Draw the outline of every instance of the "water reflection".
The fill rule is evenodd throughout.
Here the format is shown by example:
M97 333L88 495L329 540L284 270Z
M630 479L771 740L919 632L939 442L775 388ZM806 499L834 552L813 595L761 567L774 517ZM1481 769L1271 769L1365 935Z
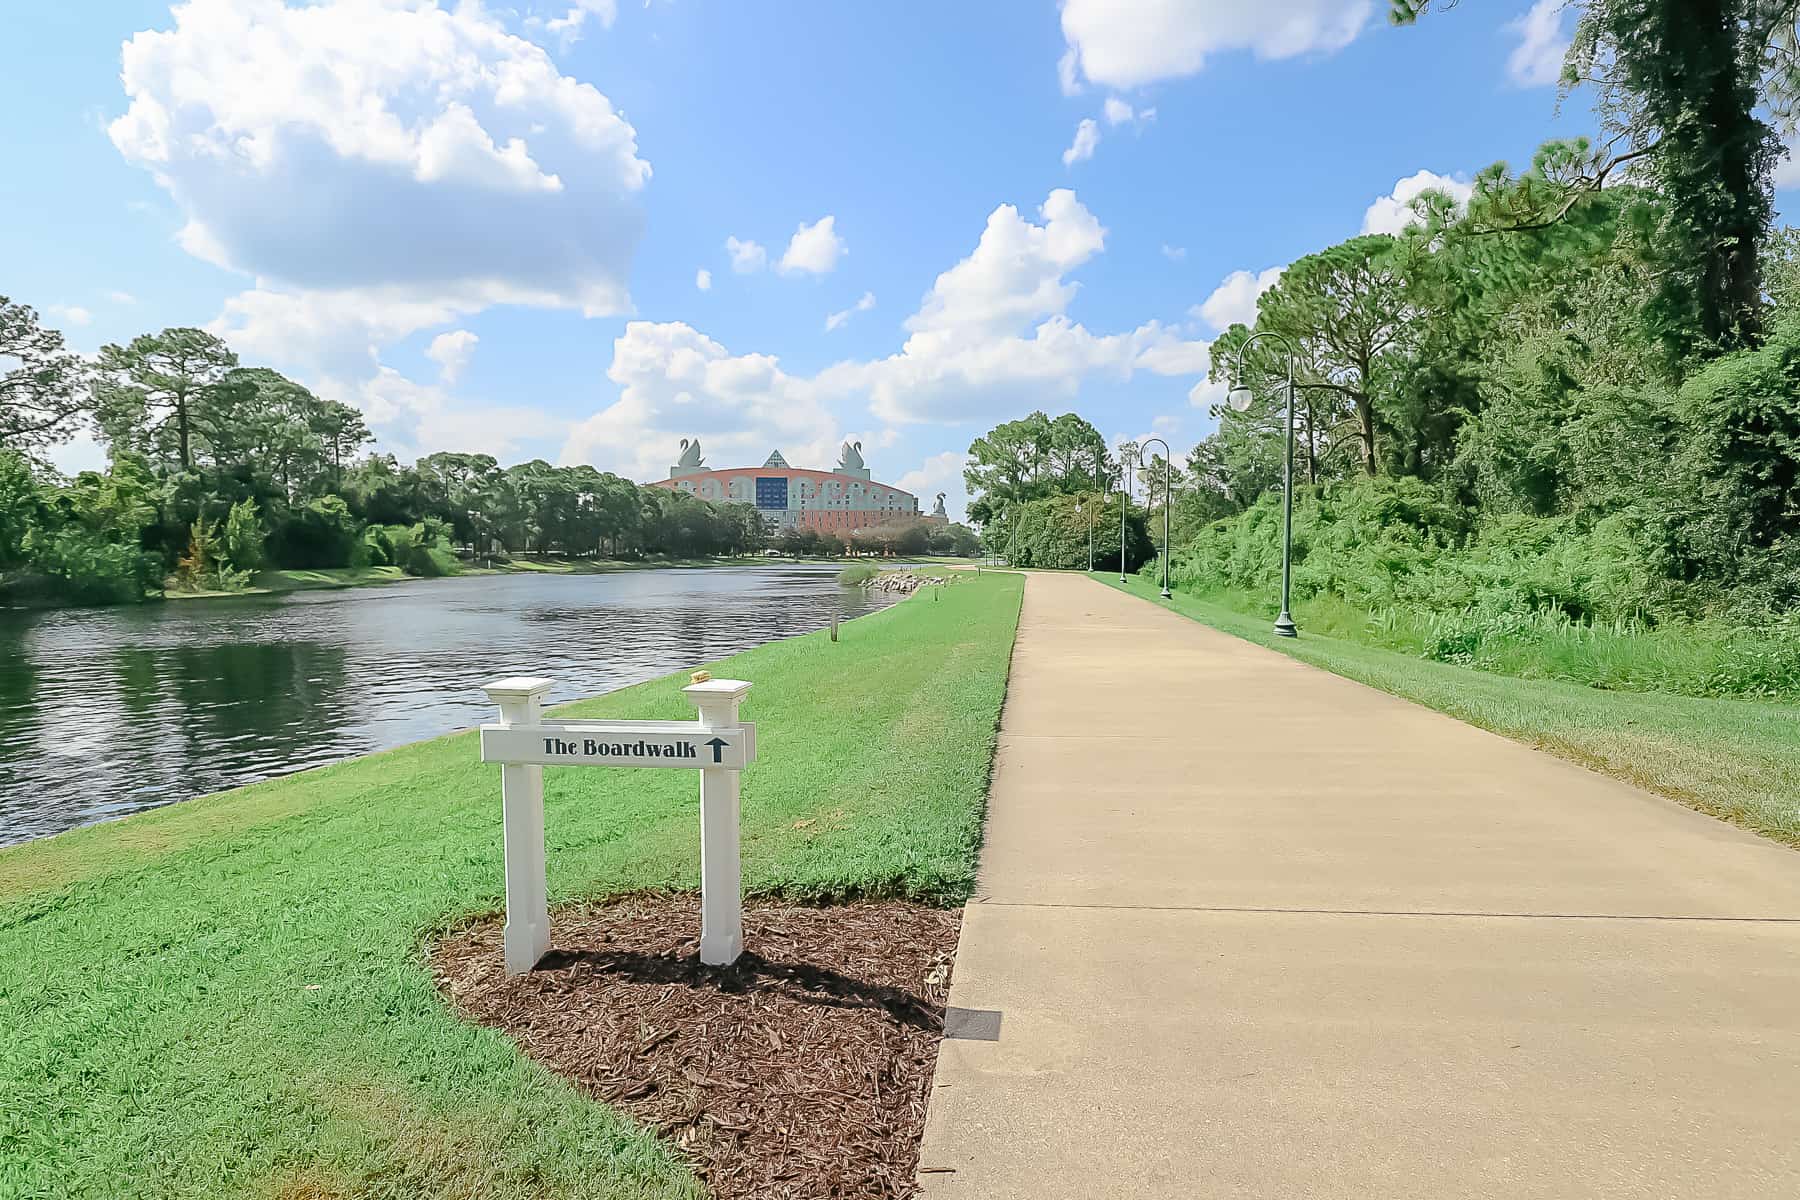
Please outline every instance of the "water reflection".
M594 694L825 625L835 604L847 619L890 604L892 596L839 587L831 568L783 566L764 568L642 571L606 575L473 578L273 598L35 614L0 612L0 845L477 724L492 715L476 685L497 675L529 671L558 679L552 702Z

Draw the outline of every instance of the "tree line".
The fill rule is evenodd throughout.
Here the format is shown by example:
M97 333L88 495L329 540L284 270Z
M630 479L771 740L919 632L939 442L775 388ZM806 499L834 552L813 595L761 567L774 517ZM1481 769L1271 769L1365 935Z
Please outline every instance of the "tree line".
M1773 171L1800 109L1799 0L1736 0L1700 6L1673 0L1571 0L1578 19L1564 86L1595 88L1600 136L1547 142L1522 171L1501 162L1478 174L1466 204L1442 192L1422 195L1403 234L1358 236L1296 260L1258 300L1255 322L1226 330L1213 344L1212 379L1225 384L1241 371L1254 396L1248 411L1218 410L1218 428L1178 464L1174 505L1176 583L1194 591L1271 598L1281 565L1281 498L1290 347L1295 381L1296 595L1343 599L1373 622L1429 622L1445 656L1480 657L1469 645L1522 624L1775 631L1757 644L1800 677L1800 235L1773 225ZM1086 421L1041 415L1000 427L971 446L972 512L991 514L1118 479ZM1054 541L1069 567L1078 540L1071 506ZM1394 0L1396 21L1419 20L1431 0Z
M222 339L201 329L173 328L104 347L92 361L76 353L28 307L0 296L0 364L17 363L0 374L0 602L127 602L170 588L231 591L247 587L258 570L392 566L422 577L454 572L462 561L497 562L519 554L622 558L732 556L774 545L785 552L813 554L967 552L974 536L964 529L888 528L860 531L850 538L792 530L773 540L753 505L712 503L678 491L644 486L586 465L555 466L540 459L505 467L485 454L433 453L407 465L370 449L374 438L357 408L319 396L270 368L244 365ZM64 478L43 461L43 452L87 430L106 446L109 467Z

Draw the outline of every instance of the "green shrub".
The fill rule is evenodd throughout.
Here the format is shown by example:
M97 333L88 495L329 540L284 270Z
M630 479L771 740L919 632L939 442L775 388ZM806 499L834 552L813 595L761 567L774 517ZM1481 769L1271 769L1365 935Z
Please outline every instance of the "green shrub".
M1776 606L1790 565L1770 552L1772 582L1759 600L1728 617L1705 604L1718 595L1673 582L1658 542L1658 516L1630 508L1601 518L1500 513L1471 526L1456 508L1419 481L1378 478L1346 481L1296 493L1293 585L1296 615L1303 628L1495 673L1576 681L1610 689L1716 696L1785 697L1800 695L1800 614ZM1176 557L1175 586L1246 611L1266 610L1279 595L1281 504L1277 495L1201 531Z
M265 540L256 503L252 500L246 499L233 505L228 514L222 534L223 553L232 568L240 572L251 573L263 565L265 554Z
M328 494L291 511L289 518L274 529L267 540L268 556L277 566L292 569L318 569L350 566L362 543L362 529L340 496Z

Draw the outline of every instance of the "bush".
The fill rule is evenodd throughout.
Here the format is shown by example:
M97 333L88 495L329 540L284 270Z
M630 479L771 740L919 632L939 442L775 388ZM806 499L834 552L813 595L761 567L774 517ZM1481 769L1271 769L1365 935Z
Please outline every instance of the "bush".
M1010 525L997 523L982 531L991 553L1011 554L1014 566L1084 570L1087 566L1091 522L1096 570L1120 570L1119 500L1092 493L1081 495L1059 495L1015 506L1008 515ZM1155 557L1156 551L1149 533L1145 512L1132 508L1125 524L1126 570L1134 572Z
M76 524L33 539L33 565L53 582L52 597L63 602L103 605L141 602L155 586L156 559L136 546L114 541ZM29 592L37 590L28 586L22 590Z
M1713 696L1800 697L1800 613L1745 612L1734 622L1706 614L1700 602L1712 594L1672 583L1658 542L1658 518L1631 508L1599 519L1504 512L1473 526L1418 481L1376 478L1347 481L1296 493L1294 596L1301 626L1471 668L1523 677L1563 679L1611 689ZM1202 531L1177 557L1176 586L1248 610L1274 603L1280 581L1280 502L1279 495Z
M265 541L256 504L253 500L246 499L233 505L229 512L222 535L224 556L232 567L241 572L253 572L264 564Z
M311 501L290 513L288 519L272 531L267 543L269 557L278 566L291 569L324 569L350 566L362 550L362 530L340 496L329 495Z
M1357 478L1295 493L1293 591L1297 600L1332 595L1371 613L1399 609L1429 613L1555 612L1577 620L1652 622L1691 615L1663 571L1642 517L1629 511L1598 520L1502 513L1479 525L1432 486L1413 479ZM1280 578L1281 499L1268 495L1240 516L1211 524L1175 557L1174 580L1185 590L1202 593L1232 590L1272 593Z

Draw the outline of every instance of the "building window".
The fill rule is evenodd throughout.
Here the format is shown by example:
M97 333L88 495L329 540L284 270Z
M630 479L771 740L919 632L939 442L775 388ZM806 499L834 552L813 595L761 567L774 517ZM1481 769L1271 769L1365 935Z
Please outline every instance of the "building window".
M788 479L784 477L756 477L756 507L765 510L784 510L788 508Z

